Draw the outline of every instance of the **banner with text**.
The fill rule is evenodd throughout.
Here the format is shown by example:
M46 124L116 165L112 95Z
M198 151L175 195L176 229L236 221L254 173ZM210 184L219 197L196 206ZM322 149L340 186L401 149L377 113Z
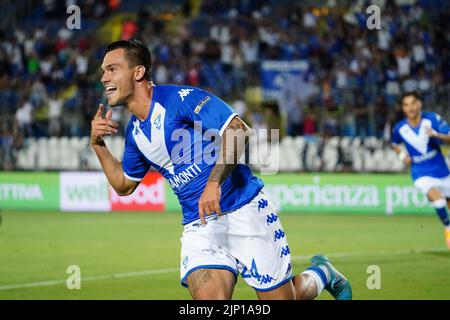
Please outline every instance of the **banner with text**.
M164 180L161 174L154 172L148 172L146 175L132 194L127 196L119 196L110 185L110 195L111 209L114 211L164 211L166 206L166 194Z
M109 185L106 177L103 172L60 172L60 202L62 211L111 211L111 205L109 199Z
M281 174L261 177L265 184L264 190L276 205L279 211L298 213L393 214L435 214L425 196L413 186L411 179L408 175L360 174L326 174L298 173L296 174ZM159 173L149 172L132 195L126 196L118 196L109 184L103 172L20 173L4 172L0 174L0 209L53 210L76 211L163 211L181 213L181 209L176 196L169 185Z
M294 60L290 61L284 60L264 60L261 64L261 74L262 84L264 99L269 100L277 100L280 93L281 89L284 85L289 75L300 75L308 70L310 64L305 60Z
M59 209L59 173L30 173L2 172L0 175L0 209L9 209L50 210L55 210Z
M341 213L410 214L435 214L425 195L413 186L411 178L406 175L343 174L278 174L280 175L262 177L265 183L264 189L280 211L328 213Z

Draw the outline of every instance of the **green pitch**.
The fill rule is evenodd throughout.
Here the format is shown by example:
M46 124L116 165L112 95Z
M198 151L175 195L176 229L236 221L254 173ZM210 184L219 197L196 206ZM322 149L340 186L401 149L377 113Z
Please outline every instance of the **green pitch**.
M128 213L56 213L3 211L0 229L0 299L190 299L188 291L179 285L179 267L180 237L182 230L180 214ZM450 299L450 250L446 249L443 238L443 229L436 217L399 216L378 216L306 215L280 214L290 245L295 273L303 271L308 265L308 258L315 253L327 253L335 265L351 280L355 299ZM66 288L67 268L71 265L78 265L81 270L81 290L70 290ZM367 267L377 265L381 271L381 289L369 290L367 286ZM256 299L254 291L239 278L234 295L235 299ZM330 295L324 291L320 299L331 299Z

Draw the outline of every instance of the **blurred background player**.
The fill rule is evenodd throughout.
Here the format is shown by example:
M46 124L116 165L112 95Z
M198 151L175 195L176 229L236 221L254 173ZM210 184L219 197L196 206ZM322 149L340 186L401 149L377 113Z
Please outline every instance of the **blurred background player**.
M450 127L441 116L433 112L422 112L422 103L418 93L414 92L407 92L402 95L401 103L405 118L396 124L393 129L392 142L393 147L398 154L400 159L407 165L411 165L411 175L415 186L421 190L428 198L445 227L445 242L450 249L450 222L447 209L450 204L450 171L446 163L440 147L442 143L450 143ZM408 154L403 151L399 146L401 143L405 144Z
M241 274L246 283L253 287L260 299L314 299L325 288L337 299L352 299L351 286L346 278L335 269L327 258L319 255L312 257L312 265L303 273L293 277L289 246L279 218L272 203L262 191L264 184L258 177L254 176L249 166L236 163L246 146L230 147L227 139L246 139L251 130L225 102L206 91L193 87L174 85L154 85L151 81L151 55L148 49L142 42L135 40L121 40L108 45L102 66L102 80L110 107L124 106L133 114L127 129L123 161L117 160L108 149L102 137L117 132L119 125L111 120L112 114L111 108L103 119L104 108L101 104L92 122L91 144L112 187L122 196L133 193L150 168L155 168L168 180L182 207L184 231L182 238L180 274L181 284L188 287L193 299L231 299L237 275ZM206 130L215 130L217 143L203 137ZM212 145L215 151L211 162L204 159ZM185 130L181 140L173 134L181 130ZM203 152L199 154L195 152L195 147L200 144ZM195 134L195 130L201 130L202 134Z

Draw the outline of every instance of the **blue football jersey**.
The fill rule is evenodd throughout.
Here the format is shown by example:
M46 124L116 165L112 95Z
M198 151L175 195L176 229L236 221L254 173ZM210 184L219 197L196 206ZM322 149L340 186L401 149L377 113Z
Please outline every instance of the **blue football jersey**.
M437 178L442 178L448 176L450 172L446 163L440 147L442 140L435 138L430 138L426 132L427 128L431 128L440 133L446 135L450 134L450 126L437 114L433 112L422 112L422 117L421 121L417 127L411 127L408 123L406 118L399 122L394 126L392 138L392 143L397 144L404 143L409 154L412 160L411 169L411 175L414 181L421 177L426 176Z
M172 85L155 85L153 89L153 95L149 114L145 121L141 121L133 115L130 119L126 132L125 143L122 165L125 176L129 179L135 181L140 181L151 167L155 168L166 178L181 204L183 215L182 223L186 224L199 219L198 202L217 159L221 145L220 136L236 114L225 102L208 92L195 87ZM250 202L259 192L263 187L263 182L257 177L253 175L251 170L247 165L239 164L221 185L221 196L220 205L223 213L235 210Z

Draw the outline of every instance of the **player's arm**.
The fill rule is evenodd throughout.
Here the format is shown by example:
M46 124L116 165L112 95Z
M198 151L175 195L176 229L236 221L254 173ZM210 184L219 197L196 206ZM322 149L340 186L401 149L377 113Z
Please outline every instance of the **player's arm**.
M437 114L434 114L434 116L432 120L432 126L431 128L427 128L427 134L431 137L436 138L440 140L445 143L450 144L450 126L442 117Z
M235 116L225 130L222 138L222 142L217 162L210 174L208 182L215 182L222 184L228 176L234 169L237 165L239 159L247 146L251 130L238 116Z
M112 110L108 110L104 119L102 116L104 110L104 106L100 104L99 108L91 123L91 137L90 142L99 160L105 174L110 184L119 195L126 195L130 194L135 190L139 183L135 181L130 180L125 177L122 167L122 163L109 151L103 139L103 136L117 133L119 126L117 123L111 120Z
M205 224L205 216L215 212L219 215L221 215L220 203L220 186L235 168L248 143L249 138L253 131L237 116L235 116L228 125L224 131L218 158L216 163L211 172L205 187L204 191L201 196L199 202L199 213L202 223Z
M431 138L432 137L439 139L445 143L450 144L450 134L446 134L440 133L436 131L435 130L430 128L429 130L428 128L428 134Z
M402 142L397 126L395 126L392 133L391 146L393 149L397 154L400 160L407 166L409 166L412 162L411 157L407 153L403 151L400 145Z
M395 144L391 144L391 146L393 149L397 154L400 160L406 165L410 165L412 161L409 155L401 149L399 145Z

